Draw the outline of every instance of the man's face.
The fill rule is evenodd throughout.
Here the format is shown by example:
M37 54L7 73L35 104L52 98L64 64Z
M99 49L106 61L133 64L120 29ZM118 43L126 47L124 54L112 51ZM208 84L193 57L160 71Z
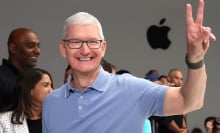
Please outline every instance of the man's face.
M100 48L96 49L90 49L85 41L79 49L72 49L68 47L68 44L67 44L62 41L60 43L60 47L61 53L63 56L63 57L67 58L68 62L70 65L73 71L73 73L77 72L84 73L97 72L100 65L101 59L104 56L106 48L106 43L103 39L103 43L102 41L101 44ZM67 39L72 39L84 41L93 40L101 40L97 26L92 24L88 24L90 25L72 25L68 27L68 33L64 39L69 40Z
M172 73L168 78L169 78L169 82L170 82L176 86L182 86L183 82L183 76L182 72L178 71L176 71Z
M15 47L14 56L17 61L17 64L18 62L20 66L27 67L32 67L36 66L38 57L39 57L40 53L40 46L39 48L40 42L37 36L32 32L23 32L17 36L12 45Z

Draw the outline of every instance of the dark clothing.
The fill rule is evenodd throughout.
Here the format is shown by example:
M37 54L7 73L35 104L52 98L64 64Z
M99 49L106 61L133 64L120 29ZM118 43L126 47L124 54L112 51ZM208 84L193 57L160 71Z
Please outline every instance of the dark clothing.
M172 116L164 117L160 117L159 122L159 130L158 128L159 132L157 133L176 133L174 132L169 130L167 126L167 124L171 122L173 119L175 121L179 128L184 128L182 127L183 123L183 119L185 119L183 117L185 116L181 115L174 115Z
M42 119L36 120L31 120L27 119L27 126L28 124L29 133L42 133Z
M159 127L159 123L160 117L158 116L152 116L150 117L149 118L149 119L151 123L151 125L152 133L158 133Z
M18 69L14 66L7 60L3 59L2 61L2 65L0 67L0 111L6 107L8 107L7 108L13 104L14 104L13 101L12 94L13 96L13 89L16 83L17 77L18 79L19 73L20 73Z

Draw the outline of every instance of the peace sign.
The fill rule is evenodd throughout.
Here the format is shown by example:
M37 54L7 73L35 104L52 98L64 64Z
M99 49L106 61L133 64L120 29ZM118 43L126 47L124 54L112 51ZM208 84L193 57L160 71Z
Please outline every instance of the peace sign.
M188 60L193 63L197 62L203 59L209 47L209 40L215 41L216 39L215 35L211 32L211 29L212 28L203 26L203 20L204 4L204 0L199 0L198 8L197 13L195 20L193 19L192 12L192 8L190 4L187 4L186 7L186 32L187 46Z

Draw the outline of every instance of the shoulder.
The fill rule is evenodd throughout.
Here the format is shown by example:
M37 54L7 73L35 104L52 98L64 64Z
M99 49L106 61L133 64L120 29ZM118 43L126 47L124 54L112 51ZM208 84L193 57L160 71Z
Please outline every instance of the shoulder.
M23 124L15 124L11 123L11 117L12 113L10 110L9 112L1 113L0 114L0 132L2 131L6 133L12 133L10 132L17 133L28 133L28 129L26 120L24 120Z
M143 78L137 77L133 75L125 73L126 74L118 75L117 74L113 77L114 83L116 83L118 85L124 86L126 88L134 88L136 90L139 88L143 89L150 88L156 88L162 85L157 84Z
M12 113L11 111L8 112L0 113L0 124L1 126L6 125L4 126L10 125L11 121L11 117Z
M112 80L114 80L118 82L119 83L132 83L133 84L135 82L143 80L142 78L139 78L133 75L126 73L124 74L119 74L121 75L116 74L112 76Z
M4 60L2 64L0 67L0 81L3 82L9 82L10 84L11 80L13 83L17 78L20 72L13 66L6 63L4 63Z
M7 118L11 117L12 113L12 111L7 111L9 112L0 113L0 121L2 121L4 119L9 119Z

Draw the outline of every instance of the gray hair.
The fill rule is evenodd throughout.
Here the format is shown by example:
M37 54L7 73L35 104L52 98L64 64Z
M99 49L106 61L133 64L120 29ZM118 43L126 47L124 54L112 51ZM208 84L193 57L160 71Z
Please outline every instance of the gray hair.
M99 29L99 33L102 40L104 40L104 36L101 24L98 19L94 16L88 13L84 12L80 12L76 13L66 19L64 25L63 33L63 37L64 39L67 34L67 30L68 26L76 24L83 24L81 25L93 24L97 25L98 29Z

